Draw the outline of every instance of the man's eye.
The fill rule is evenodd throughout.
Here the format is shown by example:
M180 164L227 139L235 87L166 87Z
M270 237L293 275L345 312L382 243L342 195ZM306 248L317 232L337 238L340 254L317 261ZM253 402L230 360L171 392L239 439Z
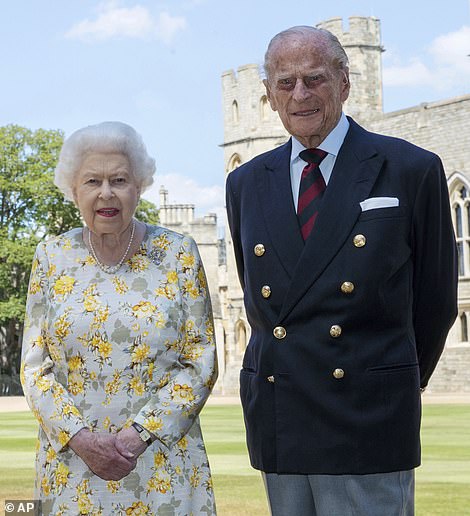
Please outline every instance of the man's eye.
M313 87L319 83L322 78L322 76L320 75L315 75L313 76L308 76L304 77L304 82L307 88L309 88Z
M282 79L278 80L278 88L281 89L290 89L294 87L295 85L295 79L289 78L285 78L287 79Z

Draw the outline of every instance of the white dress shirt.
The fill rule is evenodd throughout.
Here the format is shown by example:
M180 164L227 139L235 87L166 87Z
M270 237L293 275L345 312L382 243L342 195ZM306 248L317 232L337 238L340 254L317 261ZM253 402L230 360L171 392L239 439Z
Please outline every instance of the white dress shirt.
M323 176L326 185L328 184L337 156L342 145L349 127L349 123L343 112L339 121L335 127L328 135L318 148L328 153L320 165L320 170ZM303 169L307 163L299 157L299 153L306 149L295 137L292 137L292 146L290 164L290 174L292 191L294 206L297 208L301 177Z

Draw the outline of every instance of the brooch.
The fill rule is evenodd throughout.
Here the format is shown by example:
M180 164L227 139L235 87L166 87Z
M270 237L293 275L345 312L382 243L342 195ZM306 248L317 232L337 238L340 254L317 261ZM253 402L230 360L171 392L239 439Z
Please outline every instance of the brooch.
M157 266L161 264L166 255L166 253L164 250L156 248L152 248L152 249L148 254L148 256L152 263L153 263Z

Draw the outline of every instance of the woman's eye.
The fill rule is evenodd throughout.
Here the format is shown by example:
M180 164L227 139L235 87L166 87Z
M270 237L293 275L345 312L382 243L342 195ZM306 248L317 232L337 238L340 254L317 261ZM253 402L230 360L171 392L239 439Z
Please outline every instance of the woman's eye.
M117 177L119 178L115 178L114 181L115 184L122 184L126 182L125 178L123 177Z

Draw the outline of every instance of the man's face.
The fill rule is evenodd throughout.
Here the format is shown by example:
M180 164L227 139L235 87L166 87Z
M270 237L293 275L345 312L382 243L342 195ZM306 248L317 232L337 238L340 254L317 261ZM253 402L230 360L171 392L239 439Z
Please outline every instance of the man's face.
M264 81L269 101L273 110L277 111L286 130L308 148L317 147L338 123L342 109L342 104L349 96L349 83L347 71L338 69L332 64L330 54L325 51L325 43L313 35L288 37L278 42L271 52L269 78Z

